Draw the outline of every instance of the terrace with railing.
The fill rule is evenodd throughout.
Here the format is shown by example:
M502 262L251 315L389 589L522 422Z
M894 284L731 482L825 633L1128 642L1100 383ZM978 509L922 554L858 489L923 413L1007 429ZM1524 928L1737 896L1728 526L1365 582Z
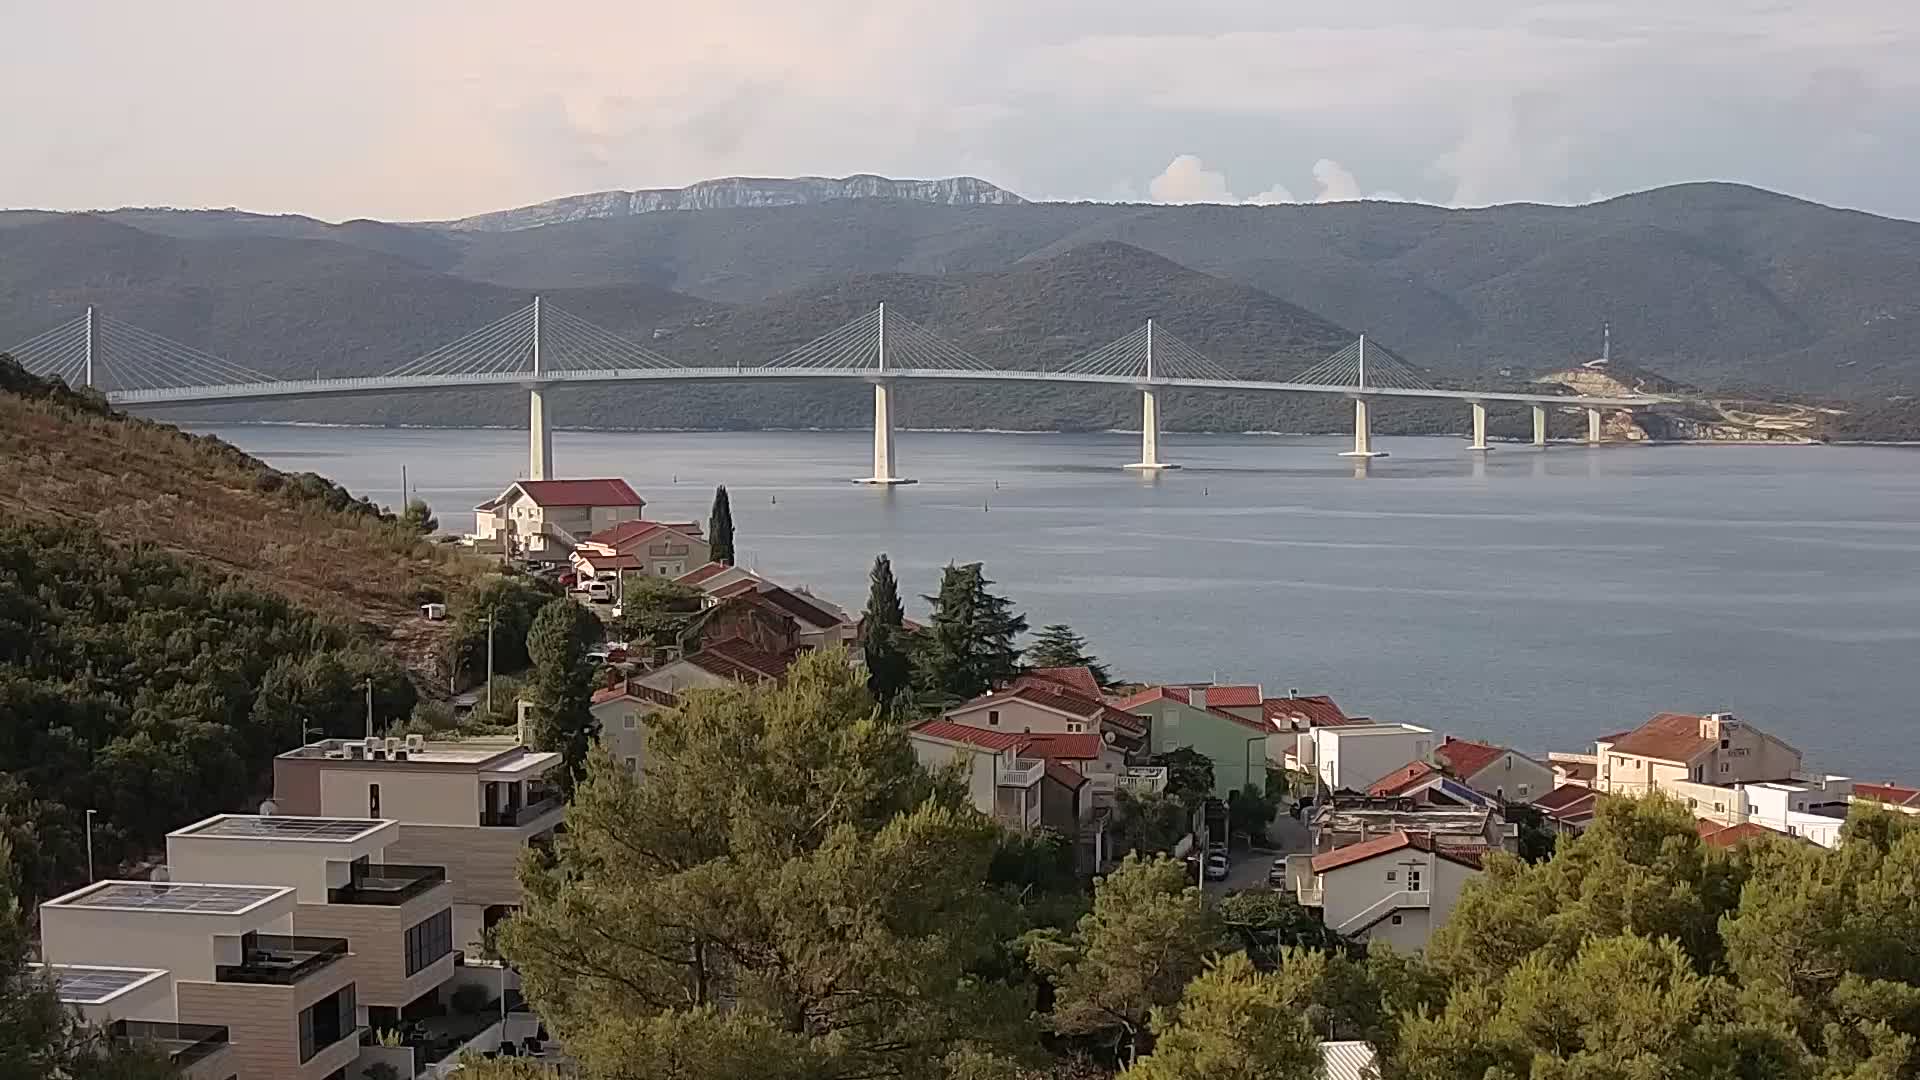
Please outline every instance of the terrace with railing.
M348 885L329 889L327 903L332 904L398 906L446 882L445 867L407 864L374 864L354 863Z
M241 955L237 963L215 965L216 982L279 985L293 985L349 955L349 944L346 939L249 933L243 936Z
M108 1039L120 1044L151 1048L166 1056L175 1067L183 1070L218 1053L230 1045L228 1028L224 1026L120 1019L113 1022L104 1031Z

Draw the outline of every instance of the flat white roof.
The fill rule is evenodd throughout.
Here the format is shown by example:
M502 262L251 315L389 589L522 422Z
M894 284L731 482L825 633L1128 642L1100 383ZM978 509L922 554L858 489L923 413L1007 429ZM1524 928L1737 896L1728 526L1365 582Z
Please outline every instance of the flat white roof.
M218 815L176 831L170 835L218 838L337 843L350 842L368 837L388 826L383 819L355 819L289 816Z
M562 755L556 752L534 752L530 751L485 770L487 776L504 776L516 778L524 774L539 774L561 760Z
M101 1005L139 987L165 977L168 972L158 969L110 967L106 966L54 964L30 966L50 973L60 1002L72 1005Z
M102 881L45 903L43 907L78 909L226 915L242 914L272 901L296 893L292 887L216 884L125 881Z

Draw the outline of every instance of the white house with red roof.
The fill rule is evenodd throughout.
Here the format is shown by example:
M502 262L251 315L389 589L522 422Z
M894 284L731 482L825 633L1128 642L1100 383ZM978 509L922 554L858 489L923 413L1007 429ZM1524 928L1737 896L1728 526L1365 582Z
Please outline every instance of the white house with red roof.
M1089 778L1097 795L1110 795L1121 786L1149 782L1146 772L1130 773L1130 757L1145 748L1148 731L1144 720L1096 699L1083 697L1058 682L1025 674L1009 686L988 693L946 711L942 720L983 730L1034 736L1047 748L1040 756L1056 759Z
M1315 855L1289 855L1287 863L1288 886L1302 905L1321 908L1324 924L1334 932L1358 941L1384 942L1403 952L1422 950L1434 930L1445 923L1466 885L1481 874L1481 849L1449 846L1428 833L1398 830L1376 838Z
M799 644L812 649L850 645L858 639L858 621L837 605L801 588L787 588L749 570L716 562L707 562L676 577L675 582L705 593L705 603L710 606L749 592L755 593L796 620Z
M1445 736L1433 750L1433 761L1451 777L1483 793L1512 803L1527 803L1546 795L1556 785L1556 774L1550 766L1510 749L1477 741Z
M1079 744L1083 740L1098 741L1096 736L1028 734L985 729L937 717L914 726L907 732L918 760L930 769L944 769L961 762L973 806L1013 830L1025 833L1044 826L1076 841L1076 856L1084 869L1100 869L1106 857L1105 832L1108 811L1095 796L1092 779L1074 766L1093 748Z
M533 561L562 562L591 533L641 518L645 501L621 478L593 478L587 479L517 481L499 495L476 507L475 542L501 543L512 552Z
M1414 762L1433 763L1432 755L1436 740L1432 729L1410 724L1358 723L1315 728L1294 734L1296 744L1288 762L1317 777L1319 785L1327 792L1366 792L1377 782Z
M709 560L709 546L697 522L665 522L648 520L637 517L594 532L580 542L572 560L581 574L605 576L608 572L632 572L654 577L677 578Z
M1278 727L1298 731L1305 731L1315 727L1343 725L1367 721L1363 718L1349 717L1331 697L1326 695L1301 695L1297 689L1289 689L1287 696L1262 698L1262 717Z

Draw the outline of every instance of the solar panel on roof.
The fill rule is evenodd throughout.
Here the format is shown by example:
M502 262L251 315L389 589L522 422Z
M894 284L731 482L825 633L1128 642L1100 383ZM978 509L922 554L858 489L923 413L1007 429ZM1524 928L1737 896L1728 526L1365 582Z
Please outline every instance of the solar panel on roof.
M86 894L71 903L74 907L111 907L173 912L220 914L235 914L288 890L274 887L234 885L213 885L121 882L109 884Z
M103 1001L156 973L150 970L83 968L54 968L53 976L57 994L62 1002L73 1004L96 1004Z
M194 835L229 837L242 837L296 840L344 840L358 837L379 827L382 822L365 819L333 819L329 818L232 816L219 819L196 831Z

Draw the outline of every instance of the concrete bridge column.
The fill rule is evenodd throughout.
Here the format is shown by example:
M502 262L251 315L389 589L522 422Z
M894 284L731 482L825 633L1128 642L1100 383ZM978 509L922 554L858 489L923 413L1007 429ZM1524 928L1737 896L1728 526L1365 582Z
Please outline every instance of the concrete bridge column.
M1603 442L1602 417L1600 409L1596 407L1587 407L1588 433L1587 440L1588 444L1598 444Z
M873 456L873 470L870 476L855 479L855 483L880 485L897 485L915 482L895 476L893 470L893 423L891 414L890 381L876 379L874 383L875 405Z
M1486 438L1486 422L1487 416L1486 407L1483 402L1473 401L1471 405L1472 422L1472 440L1469 449L1473 451L1485 452L1489 450Z
M1141 460L1123 467L1130 470L1153 471L1176 469L1181 466L1161 462L1158 453L1159 421L1156 389L1144 385L1141 389L1143 403Z
M1533 435L1533 446L1545 447L1547 440L1547 411L1544 405L1536 403L1532 405Z
M528 469L528 479L539 480L547 479L554 464L552 442L552 433L547 421L543 390L537 386L529 389L530 397L530 453Z
M1342 452L1340 456L1364 458L1388 456L1383 452L1373 450L1371 443L1369 401L1363 397L1355 397L1355 442L1353 451Z

